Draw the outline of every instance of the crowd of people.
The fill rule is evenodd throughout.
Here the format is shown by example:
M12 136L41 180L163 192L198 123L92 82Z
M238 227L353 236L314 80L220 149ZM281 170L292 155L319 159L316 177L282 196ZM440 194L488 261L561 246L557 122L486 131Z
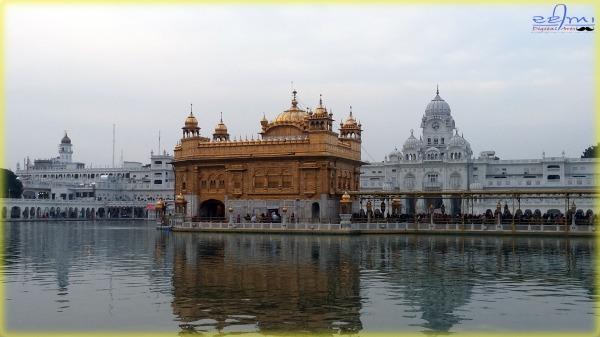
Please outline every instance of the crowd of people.
M390 222L429 223L432 215L434 223L467 224L492 224L497 223L498 213L500 213L502 223L512 223L514 218L514 223L525 224L554 225L560 225L571 224L572 220L572 214L569 210L566 216L557 210L543 213L539 210L532 211L528 209L523 212L519 209L513 216L506 205L504 209L493 211L489 208L486 212L479 214L450 214L438 211L432 214L428 213L404 213L400 214L392 213L384 213L377 209L373 212L371 211L367 212L362 209L358 212L352 213L352 222ZM238 214L235 221L238 223L244 222L259 223L282 223L282 216L275 210L254 214L247 213L244 217ZM586 213L578 209L575 213L575 223L578 225L592 225L596 223L598 219L598 215L589 210ZM287 215L287 221L291 223L295 223L297 219L294 213ZM329 221L336 221L336 219L329 219Z
M253 214L252 215L248 213L243 217L247 222L258 223L281 222L281 216L276 212L271 212L269 211L265 213ZM238 224L239 223L241 222L241 217L242 216L238 215L237 220ZM294 217L293 212L290 218L293 219Z
M559 225L570 224L572 220L572 215L570 212L566 218L564 214L557 212L547 212L542 214L539 210L532 211L528 209L524 212L517 210L514 216L506 208L500 214L503 223L512 222L514 217L515 223L539 224L548 225ZM352 218L353 222L364 222L368 221L381 222L409 222L426 223L431 221L431 214L427 213L415 213L405 214L388 213L384 215L380 212L370 214L362 210L357 213L353 213ZM497 220L497 213L489 209L485 213L477 214L456 214L452 215L439 212L433 214L433 219L435 223L455 223L478 224L494 224ZM579 209L575 214L575 223L578 225L592 225L596 223L598 219L598 215L589 210L585 213Z

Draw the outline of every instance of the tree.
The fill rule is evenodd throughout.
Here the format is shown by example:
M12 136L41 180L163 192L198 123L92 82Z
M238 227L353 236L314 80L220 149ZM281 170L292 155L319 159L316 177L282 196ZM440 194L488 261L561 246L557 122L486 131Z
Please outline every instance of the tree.
M0 186L1 187L0 192L0 197L4 198L8 197L17 198L21 198L23 191L23 184L11 170L6 169L2 168L0 171L0 177L1 181Z
M600 143L599 143L595 146L591 146L584 150L583 154L582 154L581 158L598 158L600 153L598 151L598 147L600 147Z

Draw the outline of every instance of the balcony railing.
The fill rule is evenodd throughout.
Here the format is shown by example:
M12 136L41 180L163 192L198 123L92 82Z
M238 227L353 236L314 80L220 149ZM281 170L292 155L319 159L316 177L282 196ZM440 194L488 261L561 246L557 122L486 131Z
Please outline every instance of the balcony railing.
M435 181L437 182L424 182L423 184L423 188L426 190L441 190L443 186L443 182L439 182Z

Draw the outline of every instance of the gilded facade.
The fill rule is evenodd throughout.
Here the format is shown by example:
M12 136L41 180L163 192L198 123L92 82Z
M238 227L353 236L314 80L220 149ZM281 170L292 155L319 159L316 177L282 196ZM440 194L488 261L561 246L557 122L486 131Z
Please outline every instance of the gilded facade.
M233 217L281 212L284 207L299 220L325 220L338 218L339 200L344 191L358 191L361 160L361 124L354 119L351 109L347 121L340 123L339 132L335 132L333 115L323 104L320 98L316 110L299 108L295 90L290 107L270 121L263 116L257 138L232 140L223 121L222 116L211 137L202 136L196 119L191 111L184 124L182 138L175 147L173 162L175 173L175 193L184 195L188 203L187 216L206 218L229 216L227 210L233 208Z

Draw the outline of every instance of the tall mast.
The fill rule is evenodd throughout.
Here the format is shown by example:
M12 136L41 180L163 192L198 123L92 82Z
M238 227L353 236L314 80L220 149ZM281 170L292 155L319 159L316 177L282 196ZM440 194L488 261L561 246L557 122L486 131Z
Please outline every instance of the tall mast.
M114 169L115 165L114 163L115 149L115 124L113 124L113 136L112 153L112 166Z

